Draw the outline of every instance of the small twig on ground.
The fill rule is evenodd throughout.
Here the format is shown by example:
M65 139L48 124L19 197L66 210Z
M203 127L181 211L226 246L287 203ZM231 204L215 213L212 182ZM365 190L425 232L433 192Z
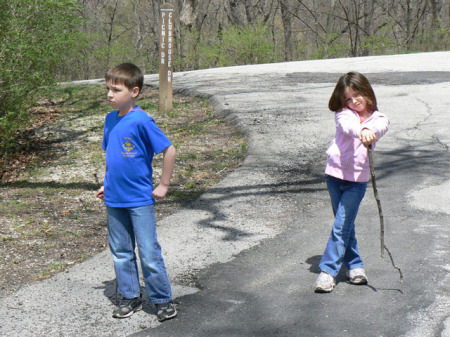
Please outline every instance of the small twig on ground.
M96 172L93 173L97 186L100 188L101 186L98 176Z
M400 280L402 289L401 291L403 295L403 275L401 269L395 265L392 254L391 253L385 244L384 235L385 230L384 229L384 218L380 200L376 183L374 165L372 145L369 145L368 150L370 170L374 194L377 204L379 213L380 225L380 241L381 257L384 258L384 250L387 250L392 265L399 273Z

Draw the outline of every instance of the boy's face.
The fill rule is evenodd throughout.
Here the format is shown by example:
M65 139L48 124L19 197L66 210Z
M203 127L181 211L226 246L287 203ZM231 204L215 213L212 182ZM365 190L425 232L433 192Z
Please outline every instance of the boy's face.
M124 85L116 83L109 82L106 84L107 92L107 96L109 104L114 108L120 110L120 112L125 113L134 108L134 99L138 96L140 88L136 87L131 90Z

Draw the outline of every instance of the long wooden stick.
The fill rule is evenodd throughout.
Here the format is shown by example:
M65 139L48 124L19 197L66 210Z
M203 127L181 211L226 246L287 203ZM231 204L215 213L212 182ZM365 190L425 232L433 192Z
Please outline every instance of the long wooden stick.
M384 236L385 232L384 225L384 218L380 200L376 183L373 155L372 145L369 145L368 149L369 161L372 185L374 193L374 196L376 200L378 208L380 221L380 242L381 256L383 259L384 255L384 250L385 246L384 241Z
M392 254L386 246L385 243L385 235L384 218L380 200L376 183L375 171L374 167L373 152L372 145L369 145L368 150L369 162L371 177L372 185L374 193L374 196L376 200L379 213L380 225L380 241L381 257L384 258L384 250L386 250L389 256L391 263L394 268L398 270L400 276L400 280L403 289L403 275L401 269L395 265Z

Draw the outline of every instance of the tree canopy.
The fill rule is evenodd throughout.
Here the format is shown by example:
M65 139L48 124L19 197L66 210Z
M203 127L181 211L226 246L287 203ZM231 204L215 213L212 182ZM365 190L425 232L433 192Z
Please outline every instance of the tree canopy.
M0 0L0 155L13 151L16 146L15 137L26 124L28 117L27 106L31 103L33 91L42 86L64 81L102 77L108 67L124 62L134 62L146 73L158 73L159 37L159 15L160 3L168 1L174 5L174 71L181 71L223 66L314 59L402 53L409 52L446 50L450 49L449 0L409 0L401 1L379 0L174 0Z

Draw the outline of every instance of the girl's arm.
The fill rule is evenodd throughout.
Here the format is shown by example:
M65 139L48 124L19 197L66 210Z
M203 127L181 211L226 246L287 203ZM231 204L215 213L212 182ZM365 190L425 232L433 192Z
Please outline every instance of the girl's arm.
M354 138L359 138L363 144L367 146L372 143L381 138L388 130L390 122L386 115L377 111L375 111L368 121L363 124L360 123L359 116L354 112L348 109L344 109L336 114L336 127L343 133Z
M361 126L359 117L356 113L349 109L344 109L341 111L336 113L335 117L336 127L343 133L354 138L359 138L363 127Z
M374 112L373 120L371 120L368 124L367 128L371 129L376 135L378 140L379 139L385 135L389 128L390 122L390 121L386 115L378 111Z
M380 139L388 130L390 122L386 115L376 110L373 115L369 121L364 126L361 132L360 136L360 140L367 146L375 141Z
M163 153L163 166L160 183L157 187L153 190L152 197L156 199L163 199L166 195L168 191L170 184L170 180L172 176L176 155L175 146L171 145L162 151Z

